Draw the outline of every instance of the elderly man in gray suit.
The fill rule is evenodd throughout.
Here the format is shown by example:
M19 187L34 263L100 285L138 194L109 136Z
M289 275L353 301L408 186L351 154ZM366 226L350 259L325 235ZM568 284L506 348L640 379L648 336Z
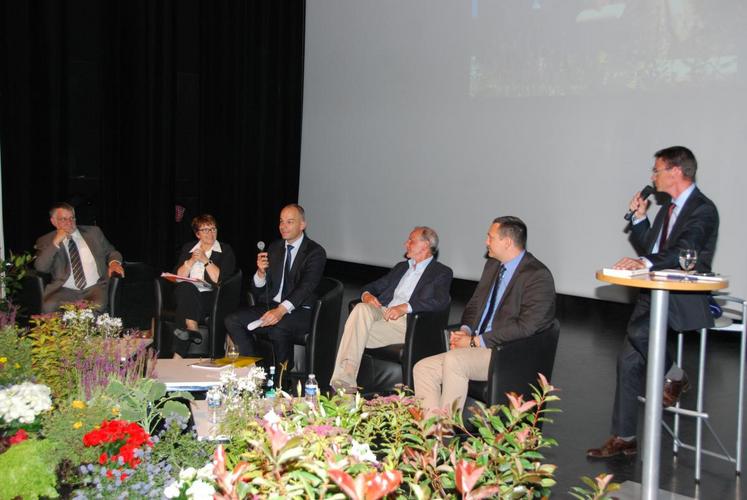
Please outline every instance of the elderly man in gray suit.
M36 252L35 267L37 271L51 274L51 282L45 287L42 306L42 313L55 312L61 304L85 300L94 304L99 311L106 310L108 299L108 279L115 273L124 276L122 265L122 256L111 244L97 226L77 226L74 207L66 203L57 203L50 208L50 222L56 229L39 238L35 245Z

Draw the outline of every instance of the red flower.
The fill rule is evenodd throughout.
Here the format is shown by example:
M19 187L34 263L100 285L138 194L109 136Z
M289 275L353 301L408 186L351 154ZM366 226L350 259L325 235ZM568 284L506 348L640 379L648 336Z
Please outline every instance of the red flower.
M119 459L134 469L141 460L135 456L135 450L143 446L153 446L150 436L145 430L136 423L119 420L104 421L97 428L84 435L83 440L84 445L88 447L95 446L101 446L105 449L98 458L101 465L111 462L119 465ZM112 478L112 471L108 470L107 477Z
M28 439L28 435L26 431L23 429L19 429L9 440L10 445L18 444L19 443L24 441Z

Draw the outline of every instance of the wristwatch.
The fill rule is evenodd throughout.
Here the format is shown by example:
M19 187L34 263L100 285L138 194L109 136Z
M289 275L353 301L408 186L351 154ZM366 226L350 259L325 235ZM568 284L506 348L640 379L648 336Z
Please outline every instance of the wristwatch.
M477 347L477 344L475 340L476 336L474 335L473 334L470 338L470 344L469 344L471 348Z

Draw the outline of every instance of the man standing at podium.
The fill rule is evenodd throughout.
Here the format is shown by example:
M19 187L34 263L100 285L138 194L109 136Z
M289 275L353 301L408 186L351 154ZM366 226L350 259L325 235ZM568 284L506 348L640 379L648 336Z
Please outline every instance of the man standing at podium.
M696 268L697 272L710 272L718 234L719 218L716 206L695 185L697 162L689 148L674 146L656 152L651 178L657 191L668 195L672 198L660 207L652 225L647 216L648 202L637 192L628 206L633 214L630 229L630 240L639 257L622 259L613 266L619 269L638 269L647 268L652 271L679 267L679 252L684 249L695 249L698 253ZM612 436L599 448L588 449L587 456L591 458L608 458L621 455L631 456L636 453L637 396L644 392L650 316L650 292L641 291L627 328L627 333L622 350L618 357L616 390L612 420ZM668 326L676 331L688 331L713 326L713 319L708 306L708 294L671 292L669 297ZM680 367L674 365L668 352L665 361L666 372L662 405L671 407L690 386L687 377Z

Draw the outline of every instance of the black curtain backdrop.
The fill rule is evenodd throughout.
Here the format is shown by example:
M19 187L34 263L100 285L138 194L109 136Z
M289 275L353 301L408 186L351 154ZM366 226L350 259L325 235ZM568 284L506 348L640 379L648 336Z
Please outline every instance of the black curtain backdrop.
M219 239L232 245L245 272L254 272L256 241L276 239L279 208L298 199L303 83L304 1L136 0L105 2L98 0L0 1L0 143L6 248L16 252L30 250L36 238L52 229L46 210L54 201L67 200L77 207L79 224L97 223L128 261L144 261L165 270L174 266L177 248L193 237L188 222L197 213L211 213L219 220ZM175 223L175 204L186 207L184 222Z

